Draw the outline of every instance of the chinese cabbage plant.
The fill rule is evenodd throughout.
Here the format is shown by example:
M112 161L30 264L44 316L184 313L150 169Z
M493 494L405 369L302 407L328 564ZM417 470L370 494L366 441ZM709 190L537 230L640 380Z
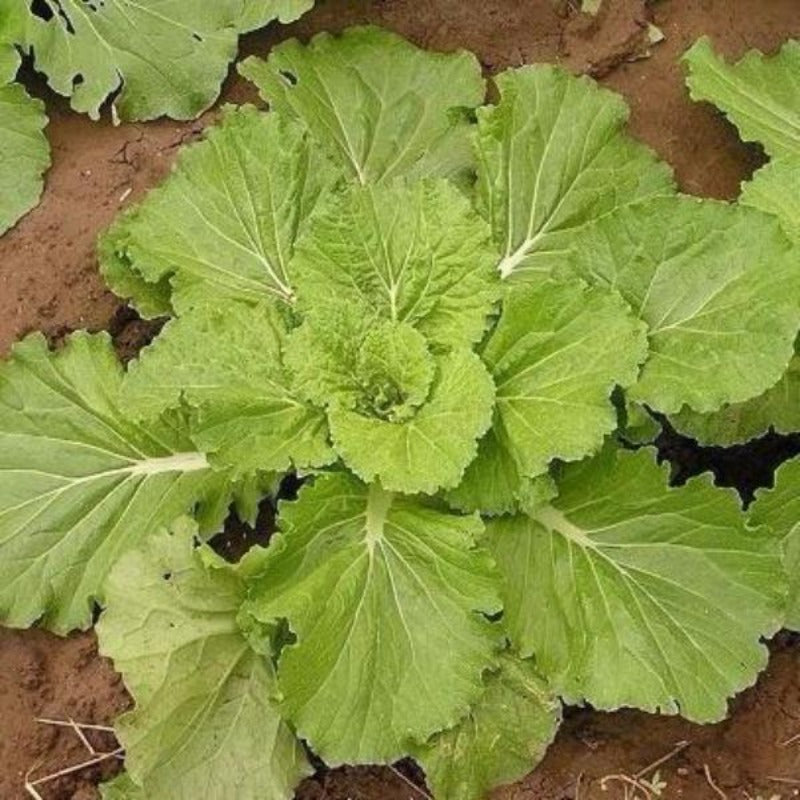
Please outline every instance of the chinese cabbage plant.
M762 640L783 625L787 607L781 531L743 514L735 496L701 477L674 489L651 449L627 450L616 437L624 407L705 413L760 395L788 369L800 318L798 251L772 214L745 204L734 206L679 195L668 168L625 132L627 110L620 97L551 66L522 67L496 77L497 101L489 106L477 59L467 53L433 54L379 29L357 28L302 45L292 40L242 65L270 109L228 108L203 141L185 148L169 178L104 234L99 249L107 282L146 316L170 316L155 342L123 370L106 335L76 334L56 353L37 335L19 344L0 372L0 607L5 623L22 627L40 619L56 633L90 625L95 602L105 607L98 629L101 647L123 674L136 706L117 721L128 772L103 789L107 798L287 798L310 767L301 740L328 764L390 762L411 754L422 766L437 798L474 800L531 769L558 728L561 699L608 709L626 705L708 721L724 717L727 698L752 683L768 657ZM223 562L206 543L231 504L252 520L257 502L289 471L306 478L297 498L279 502L278 533L235 565Z

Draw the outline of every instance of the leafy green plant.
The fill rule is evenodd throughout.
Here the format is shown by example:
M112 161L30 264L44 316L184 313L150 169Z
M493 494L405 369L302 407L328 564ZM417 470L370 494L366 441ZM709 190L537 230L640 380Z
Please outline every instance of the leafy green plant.
M104 275L144 316L171 316L156 340L123 370L106 335L75 334L55 353L37 335L20 343L0 373L0 614L12 626L43 622L58 633L90 625L95 601L106 607L98 627L101 647L121 671L136 705L117 722L128 772L103 789L107 798L287 798L309 767L298 738L329 764L418 758L437 797L472 800L532 768L558 728L561 699L609 709L629 705L709 722L725 716L727 698L752 683L768 657L761 640L783 625L788 604L781 531L743 514L736 497L702 477L674 489L651 448L630 451L616 437L625 409L708 412L762 393L787 370L800 320L797 250L770 213L677 195L668 169L624 131L628 111L618 96L550 66L523 67L497 76L498 101L487 106L479 64L469 53L431 54L379 29L360 28L302 45L292 40L243 65L271 109L229 108L203 141L185 149L169 179L114 224L99 244ZM278 528L267 548L253 548L238 565L224 563L205 542L233 503L246 520L287 471L305 478L296 500L279 500Z

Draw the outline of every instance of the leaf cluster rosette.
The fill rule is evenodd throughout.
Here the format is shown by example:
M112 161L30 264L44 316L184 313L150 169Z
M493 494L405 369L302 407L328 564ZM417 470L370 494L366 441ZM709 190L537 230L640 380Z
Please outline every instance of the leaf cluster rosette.
M727 698L752 683L768 656L761 640L781 626L787 608L785 567L780 533L744 515L735 497L701 478L674 489L651 448L628 452L615 437L623 415L645 429L636 409L707 413L763 392L788 367L800 317L796 249L772 214L677 195L668 168L625 132L627 109L618 96L552 66L526 66L497 76L498 101L487 105L480 66L470 53L430 54L378 28L358 28L276 47L266 60L248 59L240 70L255 81L269 109L229 108L202 141L184 149L170 178L114 223L99 243L102 267L109 284L146 316L170 316L156 340L123 371L104 336L77 335L55 354L37 338L20 343L0 373L0 610L9 624L25 625L40 617L59 633L89 624L93 601L107 606L98 629L102 649L120 668L136 704L118 723L129 772L105 788L106 797L287 798L308 768L298 737L329 764L419 759L438 798L472 800L532 768L558 728L561 699L610 709L628 705L710 721L724 717ZM205 542L232 502L251 520L258 500L288 471L306 479L296 499L278 503L278 533L236 565L223 564Z

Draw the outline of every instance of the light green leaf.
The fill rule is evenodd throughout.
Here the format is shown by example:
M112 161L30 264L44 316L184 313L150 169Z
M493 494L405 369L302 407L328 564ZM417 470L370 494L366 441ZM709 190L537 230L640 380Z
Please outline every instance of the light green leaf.
M686 197L658 198L620 209L585 230L575 245L571 260L574 272L585 279L618 290L649 327L650 354L638 383L628 391L628 398L665 413L676 413L684 404L701 413L716 410L724 404L748 400L775 384L788 366L800 320L800 274L797 249L793 249L775 218L752 209Z
M777 55L767 57L755 50L749 52L736 64L730 65L716 55L708 37L703 37L683 57L690 71L687 80L692 98L697 101L709 101L722 110L739 131L744 140L760 142L770 156L800 155L800 85L797 80L800 69L800 42L787 41Z
M780 466L776 472L773 490L760 490L757 494L756 499L749 511L749 519L753 525L766 525L782 538L784 549L784 562L788 577L789 591L787 600L785 626L795 631L800 631L800 461L795 459Z
M349 468L365 481L379 480L388 490L410 493L423 492L432 493L441 488L452 488L458 484L466 468L477 452L477 440L490 427L495 395L494 385L480 359L471 351L459 350L436 359L437 373L427 401L412 415L400 421L393 421L342 407L331 408L328 413L335 448Z
M546 277L563 259L578 231L586 224L620 206L645 197L673 192L673 183L668 166L658 163L651 151L628 136L624 130L629 112L624 100L585 77L578 78L555 66L535 65L507 71L495 79L502 98L498 104L479 109L476 144L479 162L477 197L479 209L492 226L496 247L502 253L498 266L501 276L528 279Z
M122 372L106 335L75 334L57 354L50 353L42 336L33 336L14 347L11 359L0 366L0 616L7 625L25 628L42 616L45 626L61 634L91 624L93 600L103 601L102 585L112 564L145 534L203 502L208 527L216 526L227 510L233 488L226 473L212 473L204 456L197 452L179 418L155 420L145 427L134 424L119 406Z
M114 120L148 120L164 115L177 119L193 119L215 101L230 63L236 56L239 33L265 25L271 20L292 21L310 8L313 0L216 0L212 4L204 0L106 0L94 4L79 0L43 0L51 18L29 13L23 46L33 52L36 69L45 74L52 89L70 98L72 108L98 119L101 105L113 94L112 113ZM11 0L21 5L25 0Z
M4 233L32 208L38 204L43 187L43 174L50 165L50 149L43 131L48 121L41 101L29 96L22 86L13 82L19 63L19 57L15 50L0 40L0 234Z
M532 770L541 759L555 735L561 716L560 705L547 688L529 660L524 661L506 653L500 660L500 669L486 676L484 693L465 719L454 728L436 735L428 746L421 748L414 754L426 773L427 782L438 800L483 800L492 788L516 780Z
M710 414L699 414L686 409L669 419L678 431L695 439L702 445L717 445L726 446L744 442L763 435L772 429L780 433L789 433L800 430L800 356L795 355L791 361L789 367L777 384L758 397L745 402L726 406Z
M445 514L408 497L387 493L376 484L368 488L345 473L318 477L313 485L302 489L297 502L280 505L280 534L270 543L264 575L253 583L249 611L265 624L285 617L298 640L283 649L279 664L279 685L284 698L283 711L319 755L329 764L391 761L407 754L412 740L424 741L436 731L455 725L482 693L481 672L491 664L497 634L482 615L498 612L494 567L486 552L475 544L483 529L479 518Z
M614 430L618 421L610 397L615 384L633 384L647 352L645 329L618 295L577 283L544 282L516 287L506 299L500 320L483 351L483 360L491 372L497 388L497 402L491 437L482 447L478 458L471 464L457 493L451 499L458 507L500 514L514 509L522 478L543 474L552 459L576 460L601 447L604 436Z
M758 170L751 180L743 183L740 201L744 204L754 207L778 217L785 231L795 243L800 244L800 192L796 189L800 184L800 145L798 145L798 155L781 158L770 163ZM796 262L800 265L800 253Z
M184 402L197 409L191 428L192 441L215 465L230 466L237 475L257 470L280 471L296 468L323 466L335 457L327 441L327 426L323 412L300 399L292 390L291 379L282 362L288 333L281 309L269 302L253 305L230 301L197 308L169 322L154 343L142 351L138 360L131 363L124 384L124 407L137 419L148 420Z
M363 184L405 176L413 177L454 175L473 165L467 137L467 112L484 101L485 86L477 59L469 52L442 54L422 50L393 33L373 27L355 27L335 37L326 33L317 34L307 46L293 39L274 48L266 61L251 56L238 67L241 74L256 84L262 97L275 109L303 120L323 147L352 178Z
M134 783L127 772L122 772L111 780L100 784L99 789L102 800L148 800L142 789Z
M303 223L322 194L336 177L333 167L319 155L304 131L296 124L273 114L264 114L248 106L227 110L220 125L210 128L204 141L185 148L172 175L139 205L121 217L101 239L102 270L115 291L132 299L145 312L160 314L169 310L164 297L167 279L173 286L172 304L179 313L195 305L224 297L256 301L271 297L294 299L289 269L294 241ZM152 284L145 292L142 281Z
M112 571L107 584L107 608L97 627L101 653L112 658L135 702L135 708L118 719L114 728L125 751L129 781L122 784L123 792L138 784L147 800L195 800L199 797L232 798L239 800L289 800L298 781L311 772L300 745L269 699L276 689L271 659L254 651L237 624L237 615L245 596L245 586L232 566L206 566L210 556L193 549L193 525L182 519L169 531L164 530L122 557Z
M638 403L623 400L624 405L620 413L620 427L618 433L619 437L626 442L637 445L653 444L662 431L662 425L654 416L650 414L644 406Z
M598 457L564 468L558 480L559 497L532 517L508 517L489 523L488 538L505 579L504 620L513 642L523 656L534 655L539 670L568 703L588 701L600 710L629 705L663 713L678 713L697 722L713 722L727 715L727 697L752 684L768 658L762 640L780 628L786 591L778 539L767 530L748 528L734 493L714 487L705 475L680 488L668 488L668 466L658 467L649 447L632 453L607 446Z
M493 257L488 228L461 193L445 180L427 180L409 184L403 183L353 188L333 198L312 221L305 235L298 241L292 267L300 307L311 314L325 305L351 303L364 307L364 314L377 314L385 318L414 324L434 345L459 346L475 343L484 333L488 315L499 295L499 283L493 271Z

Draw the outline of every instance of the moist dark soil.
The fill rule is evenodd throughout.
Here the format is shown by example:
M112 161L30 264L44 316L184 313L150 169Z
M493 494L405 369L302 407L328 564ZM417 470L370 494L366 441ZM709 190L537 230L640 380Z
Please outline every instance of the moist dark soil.
M560 62L574 71L588 73L625 95L632 108L630 129L673 166L685 192L725 199L735 198L740 182L765 160L758 148L740 143L733 128L711 107L689 102L678 57L699 35L708 34L728 57L739 56L751 47L773 52L788 37L800 37L800 0L605 0L602 13L594 19L577 13L578 0L319 0L316 10L292 27L271 27L243 39L241 52L263 54L280 39L370 22L388 27L427 47L446 51L464 47L476 52L487 73L534 61ZM20 337L31 330L42 330L55 342L74 329L109 330L123 359L131 358L158 331L158 324L143 322L106 290L98 274L94 245L96 234L166 175L180 145L197 137L216 115L214 110L188 125L167 121L116 126L74 114L30 72L25 83L48 104L53 161L41 204L0 240L0 356ZM772 800L800 796L800 642L783 633L772 642L770 666L757 685L732 702L730 719L709 727L632 711L604 713L568 708L564 725L543 763L519 784L496 791L495 800L650 800L629 782L637 776L651 778L656 761L664 786L659 797L692 800ZM38 722L39 717L105 725L130 704L123 685L110 664L98 656L92 632L59 639L38 629L20 632L0 629L0 800L25 800L24 782L87 760L88 751L71 729ZM757 486L769 485L775 465L800 451L799 438L769 435L753 445L732 450L703 449L667 430L658 441L660 455L673 463L673 478L679 482L700 471L711 470L722 485L734 485L747 500ZM297 800L412 800L425 797L421 774L411 763L394 768L321 769L298 789ZM44 800L89 800L98 796L96 785L122 766L112 758L101 765L73 773L38 788ZM273 526L273 510L264 503L255 531L232 519L214 543L228 558L237 558L253 541L265 542ZM232 74L223 92L223 101L256 102L254 89ZM647 22L655 23L667 37L661 44L648 47ZM90 743L98 752L114 748L111 736L94 732Z

